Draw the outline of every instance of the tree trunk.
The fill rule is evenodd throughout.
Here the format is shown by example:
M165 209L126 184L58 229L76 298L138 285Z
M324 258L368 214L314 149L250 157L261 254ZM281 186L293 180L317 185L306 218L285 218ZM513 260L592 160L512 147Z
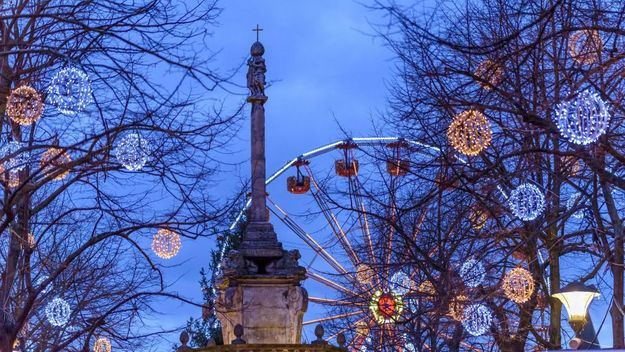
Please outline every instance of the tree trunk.
M557 349L561 349L561 317L562 305L560 301L556 299L550 299L550 315L549 336L549 340L551 344L551 348ZM550 280L551 294L559 292L560 288L560 278L559 255L559 246L555 245L549 252L550 268Z

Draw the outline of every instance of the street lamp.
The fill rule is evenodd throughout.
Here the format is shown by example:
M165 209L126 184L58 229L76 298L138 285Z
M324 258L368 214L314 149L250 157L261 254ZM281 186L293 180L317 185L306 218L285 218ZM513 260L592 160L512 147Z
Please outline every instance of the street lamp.
M576 337L580 337L580 333L587 322L587 310L592 300L600 295L595 286L586 286L579 282L572 282L561 289L561 291L552 295L552 297L559 299L564 305L568 313L568 321L575 332Z

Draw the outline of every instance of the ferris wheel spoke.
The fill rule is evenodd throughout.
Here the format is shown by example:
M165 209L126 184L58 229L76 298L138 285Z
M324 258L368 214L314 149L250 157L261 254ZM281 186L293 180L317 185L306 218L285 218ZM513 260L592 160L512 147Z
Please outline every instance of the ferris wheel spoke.
M276 216L313 250L323 258L329 264L340 273L349 277L353 277L339 262L316 241L313 237L294 221L289 216L285 211L274 202L271 198L267 197L271 205L270 211Z
M340 319L353 316L361 315L367 313L364 311L354 311L356 312L351 312L339 314L331 316L305 321L303 323L304 326L333 320Z
M311 297L313 296L309 297L309 302L310 302L322 305L335 306L360 306L365 307L368 305L364 304L360 304L348 301L342 300L332 299L317 297Z
M354 267L358 265L360 261L359 261L358 257L337 218L331 209L325 195L322 191L309 166L304 167L314 187L314 191L310 191L315 201L321 210L329 226L345 252L348 256Z
M307 277L327 286L333 288L346 294L350 296L354 294L354 292L335 282L318 274L313 272L314 271L309 270L306 274Z

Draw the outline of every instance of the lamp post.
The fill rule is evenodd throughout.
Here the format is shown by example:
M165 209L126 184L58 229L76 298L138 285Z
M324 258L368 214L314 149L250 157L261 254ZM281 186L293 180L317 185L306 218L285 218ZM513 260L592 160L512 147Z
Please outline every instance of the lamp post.
M587 310L592 300L600 295L595 286L586 286L579 282L572 282L561 289L561 291L552 295L552 297L559 299L566 308L568 315L568 321L575 333L577 338L579 338L582 330L587 322Z

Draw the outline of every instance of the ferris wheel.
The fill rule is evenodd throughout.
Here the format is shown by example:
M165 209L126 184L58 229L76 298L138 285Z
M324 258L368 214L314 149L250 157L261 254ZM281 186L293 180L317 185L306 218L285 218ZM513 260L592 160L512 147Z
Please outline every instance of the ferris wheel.
M428 214L430 195L436 192L443 163L441 149L417 141L396 137L368 137L339 140L296 156L275 172L266 181L268 192L268 204L279 238L287 248L299 250L302 256L299 263L307 268L307 279L304 285L309 293L309 307L303 323L306 332L321 322L329 331L332 339L342 332L349 336L351 352L390 351L411 352L417 350L416 345L428 345L422 341L412 341L407 325L418 323L405 317L421 314L420 309L429 304L437 293L432 281L419 276L417 270L394 265L407 249L400 242L417 243L417 237ZM399 220L397 210L409 199L422 199L419 209L409 220L412 225L410 238L401 237L392 225ZM452 321L459 321L464 303L456 301L468 298L460 295L449 307ZM232 231L242 220L248 203L231 226ZM468 351L475 348L471 345L461 342ZM415 181L422 185L415 195ZM227 247L225 243L220 253L223 257ZM461 163L465 162L461 157L453 156ZM383 346L393 346L390 350Z

